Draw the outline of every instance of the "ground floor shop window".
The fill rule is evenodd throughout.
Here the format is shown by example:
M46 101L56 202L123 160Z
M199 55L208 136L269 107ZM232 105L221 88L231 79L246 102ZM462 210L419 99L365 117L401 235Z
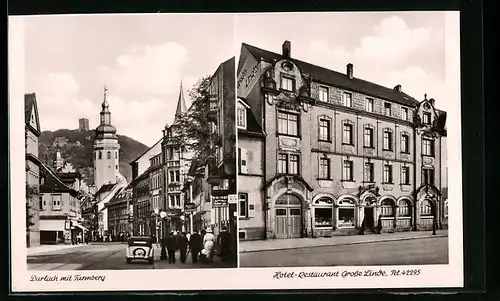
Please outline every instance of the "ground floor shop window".
M409 201L405 200L401 200L400 202L399 200L398 215L398 216L407 217L411 216L411 209Z
M338 211L338 226L339 228L346 227L354 227L354 207L350 208L339 208Z
M385 199L387 200L383 200L380 207L380 212L381 216L389 217L394 215L394 207L392 203L392 201Z
M315 227L319 228L332 227L333 227L333 219L332 208L315 208Z
M432 214L432 207L431 203L427 200L423 200L420 207L421 212L421 216L431 216Z

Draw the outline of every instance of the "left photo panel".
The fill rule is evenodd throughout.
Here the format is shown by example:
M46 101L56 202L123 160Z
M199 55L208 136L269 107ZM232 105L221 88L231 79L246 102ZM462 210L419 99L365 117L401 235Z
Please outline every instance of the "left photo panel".
M237 244L236 197L235 72L233 15L157 15L101 15L16 17L24 38L21 51L10 50L9 59L19 62L16 66L24 80L16 86L24 95L24 103L19 98L23 96L11 94L11 128L12 152L20 153L23 145L25 152L25 178L16 177L19 173L12 174L12 190L26 188L26 203L11 200L11 222L12 250L26 250L26 252L12 252L12 270L22 269L25 263L27 272L80 270L195 269L237 268ZM15 116L14 108L23 105L24 116ZM22 126L25 130L25 137L16 133ZM68 277L91 277L72 273Z

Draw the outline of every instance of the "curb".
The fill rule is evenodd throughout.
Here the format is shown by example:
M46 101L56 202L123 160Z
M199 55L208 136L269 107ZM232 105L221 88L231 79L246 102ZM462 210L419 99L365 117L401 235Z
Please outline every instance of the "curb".
M85 245L71 245L71 246L63 248L48 250L42 250L38 252L34 252L30 254L31 253L27 252L27 256L33 256L42 254L57 251L61 251L66 250L73 249L77 247L81 247Z
M370 240L353 242L349 242L334 244L316 245L306 246L290 247L286 247L267 249L252 250L244 251L239 251L239 253L251 253L271 251L291 250L298 249L314 248L321 247L330 247L337 246L352 245L361 244L376 243L383 242L398 241L407 240L420 239L431 238L444 237L448 237L448 234L439 234L435 235L432 235L412 237L400 238L386 238L378 240Z

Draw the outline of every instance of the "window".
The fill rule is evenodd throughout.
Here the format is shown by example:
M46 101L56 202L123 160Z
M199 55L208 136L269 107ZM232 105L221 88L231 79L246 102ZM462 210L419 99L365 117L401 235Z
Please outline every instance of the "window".
M319 167L319 178L322 179L330 179L330 159L328 158L320 158Z
M299 174L299 155L295 155L293 154L291 155L290 156L290 167L289 174Z
M402 107L402 119L404 120L408 120L408 108L404 107Z
M242 173L248 173L248 152L247 150L242 148L238 148L239 167L239 172Z
M343 95L343 105L347 107L352 107L352 94L350 93L345 92Z
M62 196L60 195L52 195L52 209L55 210L61 210L61 206L62 198L61 200Z
M118 159L118 152L116 150L115 155L115 159Z
M43 197L41 195L39 198L39 210L44 210L45 208L45 201L43 201Z
M107 153L107 159L111 159L111 153L109 150Z
M237 126L241 128L246 128L246 110L242 108L238 108L237 111Z
M381 211L380 212L381 216L393 216L394 214L394 207L391 201L386 199L387 200L383 200L380 207Z
M385 129L383 133L383 149L388 151L392 151L392 131L388 129Z
M402 134L401 137L401 152L404 153L409 153L409 135L407 134Z
M422 180L423 184L429 184L434 185L434 169L429 168L426 168L422 169Z
M297 114L294 114L282 112L278 112L278 133L281 134L287 135L298 136L298 122L299 118Z
M329 207L323 208L315 208L314 210L315 224L315 228L329 228L333 227L333 215L332 206L330 205Z
M393 183L392 169L392 165L386 164L385 166L384 164L383 181L385 183Z
M349 207L351 208L339 208L338 211L338 227L341 228L345 228L354 227L354 207Z
M100 151L99 150L98 159L102 159L102 152Z
M287 154L279 154L278 157L278 173L282 174L286 174L287 172L288 158Z
M423 115L423 124L430 125L431 123L431 114L428 112L424 112Z
M369 162L364 164L364 182L373 183L374 181L374 164Z
M181 171L177 170L175 172L175 180L176 182L180 182L180 172Z
M170 201L170 207L175 207L175 197L174 195L170 195L169 197Z
M238 210L239 217L243 217L244 218L248 217L248 199L247 194L240 193L239 196L239 203Z
M430 139L423 138L422 141L422 154L426 156L434 156L434 140Z
M407 166L402 166L401 169L401 184L405 184L408 185L410 183L409 178L409 167Z
M281 82L281 89L284 90L290 91L294 91L294 79L289 77L283 76L282 75Z
M319 123L319 140L322 141L330 141L330 120L326 118L320 118Z
M400 200L399 203L398 212L398 216L410 217L411 215L411 209L409 201L405 200Z
M366 127L364 130L364 147L371 148L373 148L374 145L373 140L373 128Z
M420 211L421 209L421 216L432 216L432 206L430 202L431 201L425 200L421 202Z
M319 89L319 100L324 102L328 102L329 97L328 96L328 87L324 87L320 86Z
M370 98L367 98L365 102L365 110L368 112L373 112L373 108L374 100Z
M118 170L118 165L117 166L116 164L115 169Z
M386 111L384 111L386 116L391 116L391 104L389 103L385 103L384 106L384 110Z
M343 126L343 144L353 145L353 125L348 123L345 123Z
M354 162L350 161L345 160L343 166L343 180L346 181L353 181L353 163Z
M173 170L169 171L169 182L175 182L175 174Z

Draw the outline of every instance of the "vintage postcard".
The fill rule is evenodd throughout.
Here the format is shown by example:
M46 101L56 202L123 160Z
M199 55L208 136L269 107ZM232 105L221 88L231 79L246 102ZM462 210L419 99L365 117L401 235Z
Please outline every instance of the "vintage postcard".
M458 12L322 13L221 14L163 14L20 16L9 18L9 102L11 154L11 275L13 292L224 290L461 287L463 283L459 20Z

